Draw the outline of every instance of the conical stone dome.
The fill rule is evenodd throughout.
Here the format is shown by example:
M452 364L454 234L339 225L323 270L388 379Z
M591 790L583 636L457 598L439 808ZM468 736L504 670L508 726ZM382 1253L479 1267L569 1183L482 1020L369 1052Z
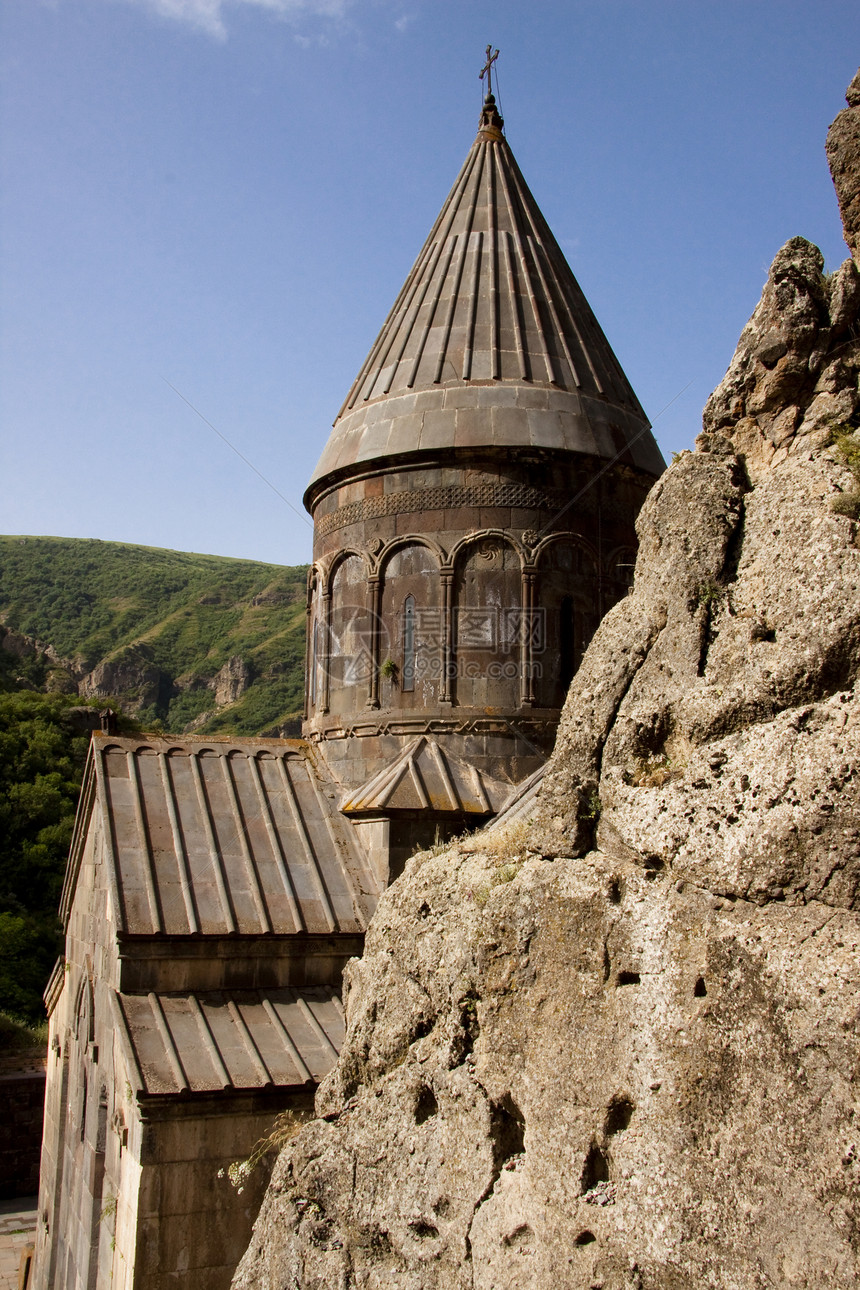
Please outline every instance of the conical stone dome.
M664 465L643 410L528 187L504 136L493 96L487 96L477 137L430 233L342 407L305 497L310 509L327 484L384 459L391 463L410 457L488 448L535 448L618 460L656 477Z
M423 764L443 756L472 768L483 784L517 784L537 769L551 749L568 685L603 614L628 591L636 553L635 518L663 463L644 413L513 159L492 95L488 95L474 144L432 230L344 404L304 499L314 518L314 558L309 577L305 737L316 744L354 811L381 807L374 786L408 772L417 797L408 811L399 794L398 855L467 824L451 806L458 794L430 792L410 749L421 743Z

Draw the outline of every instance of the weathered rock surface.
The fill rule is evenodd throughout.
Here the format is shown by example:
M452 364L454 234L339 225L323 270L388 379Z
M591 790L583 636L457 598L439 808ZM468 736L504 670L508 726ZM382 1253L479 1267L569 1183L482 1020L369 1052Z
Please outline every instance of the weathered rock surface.
M174 681L148 657L146 646L128 647L119 654L103 660L80 680L76 689L84 697L118 697L128 712L136 713L164 698L168 694L200 689L213 690L212 710L235 702L245 693L252 679L251 668L240 656L233 656L211 677L185 673ZM201 714L190 726L200 725L212 715L211 710Z
M848 260L828 279L823 274L823 258L817 247L796 236L775 257L758 307L743 332L728 372L705 406L701 447L711 451L732 451L742 456L753 480L765 468L779 465L785 458L820 448L832 440L834 430L850 425L857 405L856 354L852 332L860 305L860 274L853 260Z
M831 126L826 143L827 156L840 205L846 240L856 261L860 266L860 71L846 91L847 108L840 112Z
M633 594L605 618L574 680L535 820L414 858L381 901L362 957L347 973L347 1037L340 1061L318 1094L317 1116L279 1159L252 1243L233 1284L242 1290L581 1288L585 1290L855 1286L860 1275L860 543L857 522L830 509L833 498L857 485L832 437L858 427L860 293L851 261L827 280L816 248L794 238L779 254L725 378L708 403L696 453L683 453L652 491L639 520L640 547Z
M251 680L251 670L248 664L239 656L232 656L215 675L208 685L215 691L215 703L218 707L235 702L246 691Z
M73 660L61 658L53 647L12 629L0 623L0 651L18 659L33 659L43 666L45 675L45 688L48 692L59 693L78 693L77 679L80 659ZM21 677L22 684L28 683Z
M0 647L4 652L20 658L37 655L44 653L44 649L40 649L34 639L0 625Z
M116 696L121 699L126 710L133 713L157 702L164 689L170 686L169 678L148 658L144 647L137 646L125 649L118 655L103 660L80 681L78 688L80 694L84 697L106 698Z

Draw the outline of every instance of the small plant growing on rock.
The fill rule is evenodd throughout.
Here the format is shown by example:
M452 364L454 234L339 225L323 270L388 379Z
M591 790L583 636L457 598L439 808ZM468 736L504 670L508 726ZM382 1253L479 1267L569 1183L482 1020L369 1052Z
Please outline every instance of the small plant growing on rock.
M597 791L591 791L585 798L581 804L578 814L579 820L588 823L592 823L596 824L600 817L602 810L602 805Z
M521 821L514 821L488 834L488 851L500 866L508 865L514 861L522 861L525 856L528 833L527 825Z
M433 842L429 846L422 844L417 845L413 851L411 856L426 855L437 857L454 848L464 841L469 835L468 829L459 835L443 838L437 824Z
M434 836L434 840L431 846L428 848L430 855L435 857L442 854L453 845L454 839L448 840L443 840L440 830L437 824Z
M856 521L860 516L860 492L849 491L841 493L831 499L830 508L834 514L845 516Z
M470 892L471 897L479 908L483 908L487 903L494 887L511 882L516 877L526 859L527 853L528 825L522 821L514 821L484 835L486 842L485 847L488 858L495 862L496 867L490 876L489 880Z
M515 878L521 866L516 863L510 863L501 866L496 870L492 878L492 885L498 885L510 882Z
M635 787L661 787L667 783L683 778L693 752L693 746L689 738L681 732L672 731L667 737L661 749L642 758L625 778L626 782Z
M287 1109L276 1116L270 1133L256 1142L247 1160L232 1161L227 1167L218 1170L217 1175L219 1179L226 1176L238 1193L242 1192L249 1178L264 1159L268 1156L279 1153L299 1131L303 1123L311 1117L312 1113Z
M108 1224L111 1229L109 1244L112 1252L116 1251L116 1232L115 1232L117 1209L117 1196L110 1193L108 1193L105 1203L99 1215L99 1221Z
M648 758L641 762L630 777L631 784L636 787L662 787L667 783L683 777L683 767L674 764L666 754L662 754Z
M379 671L381 676L385 679L390 680L395 680L397 673L397 664L389 657L384 660L380 665Z
M705 580L696 588L695 599L696 607L711 609L716 608L722 601L726 593L726 588L714 580Z
M855 486L851 489L838 494L830 501L830 509L835 514L842 515L854 520L860 519L860 442L849 429L844 428L834 432L833 441L837 453L851 473Z
M479 909L483 909L486 905L489 899L490 893L490 886L487 882L477 887L470 893L476 904Z

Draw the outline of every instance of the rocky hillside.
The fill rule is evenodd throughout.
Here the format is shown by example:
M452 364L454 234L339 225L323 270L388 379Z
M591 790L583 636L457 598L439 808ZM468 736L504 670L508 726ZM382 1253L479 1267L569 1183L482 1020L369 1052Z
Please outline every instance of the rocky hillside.
M860 1272L860 911L860 529L858 405L860 278L852 260L827 279L817 249L798 237L780 251L726 377L709 402L696 452L682 454L654 489L642 511L634 593L603 622L573 683L557 747L532 819L414 859L380 903L362 958L348 972L348 1034L339 1063L318 1095L317 1115L280 1158L236 1288L459 1290L570 1287L585 1290L856 1286ZM860 122L860 78L827 144L851 246L857 249Z
M147 727L158 725L172 732L297 733L303 691L306 566L293 568L100 541L34 537L1 537L0 542L0 688L23 686L117 702Z

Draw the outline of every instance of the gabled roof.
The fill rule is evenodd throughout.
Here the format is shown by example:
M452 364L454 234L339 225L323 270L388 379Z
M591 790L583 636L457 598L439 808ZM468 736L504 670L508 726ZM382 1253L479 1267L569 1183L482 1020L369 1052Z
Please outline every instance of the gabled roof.
M498 831L513 823L527 823L536 810L538 798L549 762L542 765L512 791L497 815L486 827L485 831L489 833Z
M639 402L519 170L490 95L482 115L481 129L429 236L346 399L305 498L310 505L322 481L362 463L408 453L493 446L553 448L611 458L628 448L627 461L657 476L664 465Z
M344 1020L341 1002L333 989L320 987L300 990L243 991L177 994L115 995L115 1020L144 1094L162 1095L309 1086L319 1082L334 1065L343 1039Z
M334 785L318 773L306 744L299 740L123 738L94 734L86 799L100 803L118 931L133 935L363 933L378 894L378 885L347 823L337 811ZM77 821L61 911L67 919L90 814L84 810Z
M510 784L504 784L444 750L437 742L422 735L410 743L397 758L360 788L350 793L341 803L341 812L351 815L419 810L435 813L474 814L484 816L494 813L510 793Z

